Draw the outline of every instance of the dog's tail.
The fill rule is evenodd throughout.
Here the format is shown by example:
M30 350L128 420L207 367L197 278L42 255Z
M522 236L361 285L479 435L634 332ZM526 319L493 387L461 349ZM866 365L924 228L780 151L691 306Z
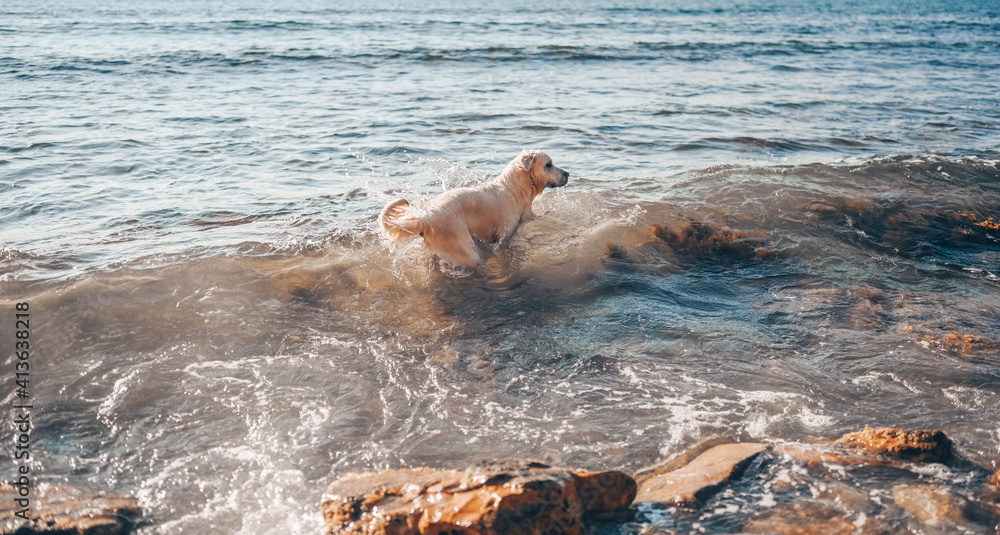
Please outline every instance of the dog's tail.
M392 241L397 241L401 238L408 235L423 235L423 223L419 218L410 216L408 217L404 216L410 207L409 202L403 199L399 199L391 203L384 208L379 218L379 223L389 236Z

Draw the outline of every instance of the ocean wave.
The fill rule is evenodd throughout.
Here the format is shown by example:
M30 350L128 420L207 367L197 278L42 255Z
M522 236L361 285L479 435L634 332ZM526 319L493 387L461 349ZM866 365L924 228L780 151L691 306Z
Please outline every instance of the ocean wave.
M539 253L553 262L572 261L574 272L602 271L606 265L641 268L647 263L659 269L677 269L682 264L737 266L762 260L799 257L808 262L825 250L850 244L858 255L876 252L904 261L933 261L982 270L975 259L996 254L1000 200L996 158L929 156L880 157L860 162L848 160L826 164L763 166L729 165L684 172L668 180L631 181L626 193L604 189L600 181L578 178L579 191L553 192L536 201L549 216L523 228L510 249L496 256L498 276L510 277ZM350 244L379 243L370 226L380 202L394 195L405 195L418 203L426 187L375 191L370 183L344 195L277 204L262 204L257 211L181 209L153 204L145 211L100 224L85 245L101 249L117 243L161 238L172 232L177 236L174 247L225 231L235 251L268 251L267 241L250 237L259 232L281 237L270 252L278 255L296 251L286 244L332 244L324 236L351 236ZM97 204L147 198L140 190L107 186L79 188L72 198L35 198L12 215L22 219L32 213L53 213L80 202ZM824 143L748 138L710 138L672 150L716 149L730 145L782 152L833 150L838 143L859 144L854 140L831 139ZM429 262L414 245L399 256L383 257L380 247L360 249L359 258L372 258L375 264ZM458 179L463 185L483 179L445 161L434 173L449 184ZM595 221L591 213L620 214L639 205L643 214L624 227L611 215ZM415 147L388 147L368 152L368 158L421 154ZM132 165L109 166L103 174L130 174ZM497 116L472 114L464 120L489 121ZM227 248L221 234L212 247ZM8 147L15 155L26 147ZM452 167L464 175L451 177ZM200 249L199 256L212 253L210 249ZM169 251L170 242L156 248ZM334 221L347 227L330 228ZM257 243L248 249L239 243Z
M3 58L0 62L12 74L37 74L39 70L59 73L88 72L111 74L133 71L139 69L150 72L166 72L172 69L200 66L237 67L261 67L291 62L322 64L366 64L406 61L421 62L450 61L468 62L575 61L608 61L631 62L664 61L701 62L718 60L779 57L792 58L847 52L854 54L882 54L896 50L920 51L919 55L932 65L940 65L982 68L982 62L971 55L996 51L1000 45L994 42L945 44L938 41L825 43L813 43L792 40L775 42L652 42L638 41L626 46L598 45L583 45L572 42L524 46L507 46L497 45L452 48L381 46L376 48L350 46L314 48L292 47L284 49L251 49L240 51L180 50L164 54L123 55L116 51L112 57L34 56L30 58ZM779 61L770 68L786 72L799 72L813 67L784 63ZM936 55L949 48L963 51L961 56L944 60Z

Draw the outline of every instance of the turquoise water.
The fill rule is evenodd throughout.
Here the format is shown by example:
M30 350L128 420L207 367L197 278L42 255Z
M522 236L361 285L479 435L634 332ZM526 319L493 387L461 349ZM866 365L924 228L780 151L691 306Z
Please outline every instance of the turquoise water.
M718 435L777 442L830 438L868 425L943 429L969 459L987 468L1000 459L1000 229L1000 99L1000 11L992 2L834 3L718 2L690 3L517 3L475 8L452 2L324 5L320 3L5 3L0 10L0 281L1 306L28 300L35 315L36 470L44 478L135 494L150 518L142 533L306 533L320 530L319 503L326 484L349 471L424 465L455 467L485 457L524 455L581 466L635 471ZM418 242L389 246L374 222L383 204L402 195L419 204L444 190L491 178L524 147L542 149L571 174L569 185L535 200L537 219L521 228L509 248L493 252L483 279L438 266ZM701 521L708 531L733 532L768 509L759 500L730 513L725 499ZM968 494L968 477L946 471L926 478ZM873 504L866 515L896 521L899 510ZM676 527L672 520L646 519L648 526ZM872 481L845 479L868 493ZM952 332L974 343L949 343Z

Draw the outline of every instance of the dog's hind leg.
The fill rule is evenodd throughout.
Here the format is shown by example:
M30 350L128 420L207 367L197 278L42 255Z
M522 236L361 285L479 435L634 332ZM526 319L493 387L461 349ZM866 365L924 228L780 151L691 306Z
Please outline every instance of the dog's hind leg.
M461 267L478 270L484 266L483 259L474 239L471 234L463 228L461 232L429 233L424 235L425 244L430 248L441 258L451 264Z
M485 265L481 255L470 235L468 243L464 243L459 247L455 249L450 249L447 253L443 252L439 253L442 258L452 264L466 268L479 270Z

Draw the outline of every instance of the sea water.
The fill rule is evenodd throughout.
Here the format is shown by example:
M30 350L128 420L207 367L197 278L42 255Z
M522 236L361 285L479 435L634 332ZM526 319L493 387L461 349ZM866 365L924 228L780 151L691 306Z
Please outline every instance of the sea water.
M570 466L635 472L718 436L774 443L832 438L868 426L943 429L966 459L995 471L1000 451L1000 6L990 1L862 1L490 2L83 1L7 1L0 5L0 298L4 404L19 402L14 383L15 303L31 304L32 472L39 481L89 486L136 496L146 516L141 533L314 533L323 529L318 507L327 484L348 472L417 466L460 467L485 457L527 456ZM445 190L489 180L524 148L542 149L571 174L568 186L535 199L536 220L523 226L508 247L489 251L485 277L441 266L417 240L390 245L375 220L384 204L402 196L418 206ZM723 495L696 520L649 514L628 527L734 532L775 504L774 493L761 487L750 504ZM855 515L900 522L888 487L846 476L843 481L874 500ZM966 473L945 469L918 477L972 496ZM13 455L15 428L7 426L2 441Z

